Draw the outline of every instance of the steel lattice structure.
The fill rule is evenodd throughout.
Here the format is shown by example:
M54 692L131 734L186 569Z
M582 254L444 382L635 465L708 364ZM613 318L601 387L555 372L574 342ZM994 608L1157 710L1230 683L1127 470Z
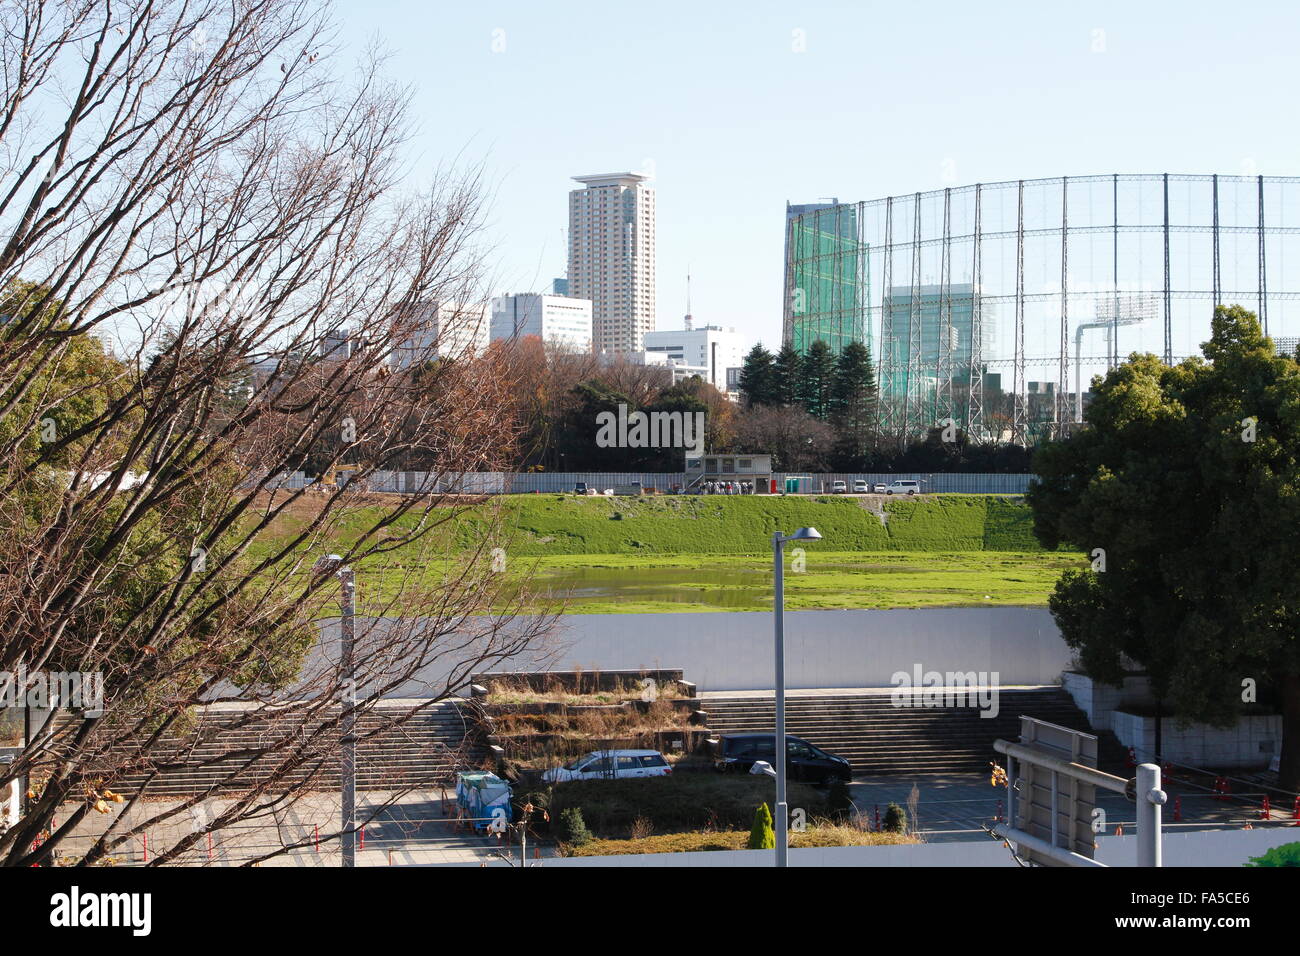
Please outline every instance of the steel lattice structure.
M818 208L787 218L784 341L803 351L820 337L837 350L854 339L868 343L879 368L881 428L906 440L949 418L978 437L1025 442L1056 431L1081 417L1086 384L1133 352L1151 352L1170 362L1196 353L1208 337L1214 304L1240 304L1256 311L1267 334L1300 336L1300 177L1161 174L1067 177L979 184Z

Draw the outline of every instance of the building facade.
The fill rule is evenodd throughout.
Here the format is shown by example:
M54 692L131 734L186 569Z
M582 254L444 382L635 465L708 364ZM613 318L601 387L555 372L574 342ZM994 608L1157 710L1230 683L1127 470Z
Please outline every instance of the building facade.
M816 340L824 341L836 355L849 343L857 341L870 345L870 328L864 321L864 305L870 298L869 258L861 254L857 205L834 202L797 205L787 203L786 218L783 340L803 355Z
M640 352L644 347L644 335L654 329L656 304L655 289L655 193L646 183L647 176L631 173L573 177L585 186L569 194L569 241L568 286L570 296L592 301L593 350L601 355Z
M516 294L493 298L490 331L490 341L512 340L533 336L548 344L574 352L590 352L592 348L592 304L590 300L555 295L535 294Z
M469 304L431 302L418 305L402 320L402 332L399 345L393 350L392 363L395 368L403 369L440 359L467 359L479 354L488 346L490 329L489 303Z
M661 354L674 363L704 370L702 377L721 392L728 392L727 369L743 366L745 348L743 337L733 329L725 329L719 326L708 325L689 329L655 331L647 333L644 338L644 352Z

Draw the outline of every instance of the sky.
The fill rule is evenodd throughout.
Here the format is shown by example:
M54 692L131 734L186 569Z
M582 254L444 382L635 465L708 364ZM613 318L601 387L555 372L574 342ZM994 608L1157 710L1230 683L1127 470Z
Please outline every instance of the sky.
M827 197L853 202L979 182L1124 172L1294 175L1300 172L1300 129L1296 122L1300 3L1048 3L706 2L607 3L336 0L344 57L374 40L391 52L388 73L412 88L417 131L408 148L413 179L445 162L482 163L491 192L486 236L491 245L492 294L544 290L566 267L567 195L574 175L631 170L653 174L657 205L657 326L680 329L689 268L694 319L733 328L775 349L780 344L784 207Z

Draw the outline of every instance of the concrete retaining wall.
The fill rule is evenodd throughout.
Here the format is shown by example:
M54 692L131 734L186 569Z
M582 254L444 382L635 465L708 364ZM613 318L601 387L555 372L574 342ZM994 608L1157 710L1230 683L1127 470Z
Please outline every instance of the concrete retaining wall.
M786 614L787 685L790 689L888 687L897 671L976 672L984 680L1005 685L1037 685L1057 683L1071 656L1046 608L956 608L952 609L800 611ZM491 670L625 670L678 668L703 691L770 689L773 685L773 617L768 611L673 614L575 615L562 618L547 651L492 663ZM445 678L454 663L448 658L422 671L418 682L405 684L387 696L420 696ZM321 653L328 658L338 639L337 621L324 625ZM358 633L386 623L358 619Z

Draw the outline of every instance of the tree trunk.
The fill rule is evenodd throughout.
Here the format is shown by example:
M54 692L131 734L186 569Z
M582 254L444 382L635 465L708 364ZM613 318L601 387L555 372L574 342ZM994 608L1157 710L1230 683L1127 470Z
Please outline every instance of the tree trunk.
M1284 789L1292 791L1300 790L1300 674L1289 674L1284 677L1282 684L1283 734L1280 764L1279 785Z

